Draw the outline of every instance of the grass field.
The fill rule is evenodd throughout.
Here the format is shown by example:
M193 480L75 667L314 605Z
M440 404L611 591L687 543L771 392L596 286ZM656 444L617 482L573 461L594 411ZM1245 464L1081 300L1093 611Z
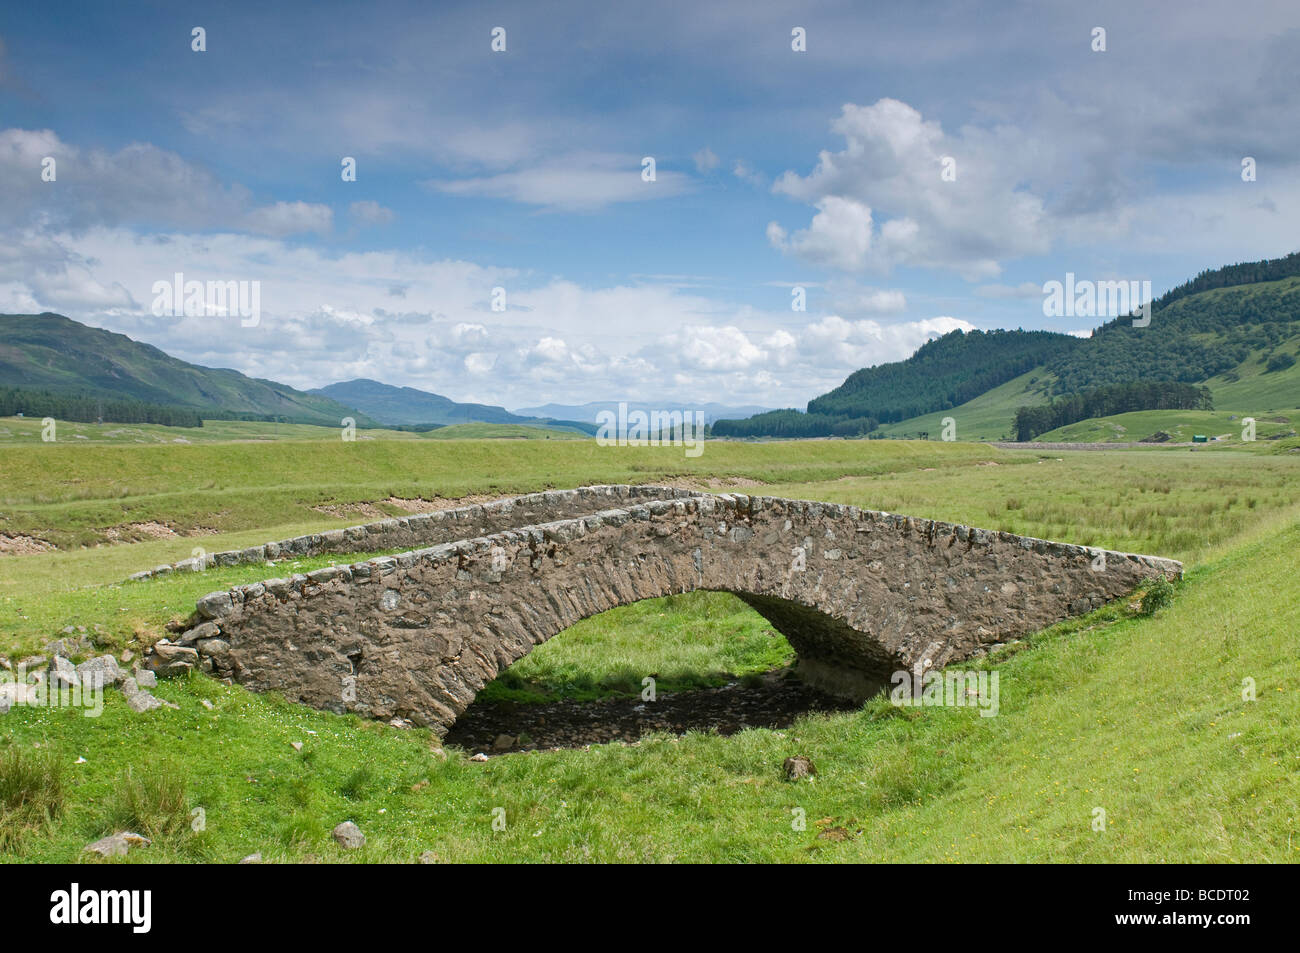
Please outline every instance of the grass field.
M1158 432L1170 434L1170 442L1190 442L1195 434L1230 443L1242 443L1244 414L1224 410L1213 411L1153 410L1133 412L1082 421L1049 431L1035 438L1039 442L1101 443L1110 442L1138 442ZM1262 441L1278 435L1289 434L1298 428L1294 425L1300 421L1300 410L1285 410L1255 417L1255 439Z
M139 651L205 592L269 574L265 567L234 567L124 584L128 572L187 555L197 542L211 551L346 522L311 509L319 503L492 493L627 480L743 483L747 492L821 499L1183 559L1190 570L1173 604L1146 619L1121 602L1022 641L987 663L1001 674L1000 714L980 719L973 709L900 709L876 701L855 712L807 717L787 731L749 730L729 738L698 734L580 750L511 755L479 764L452 748L443 760L429 734L304 709L199 676L163 683L156 693L181 707L135 715L111 692L102 718L85 718L73 710L16 708L0 718L0 856L24 861L76 860L81 846L122 826L143 829L156 843L127 860L230 861L258 850L270 861L413 861L426 850L443 860L814 861L1294 861L1300 858L1300 669L1295 648L1300 606L1294 554L1300 542L1300 456L1258 444L1198 453L1169 449L1049 453L934 442L842 441L755 444L711 443L699 459L668 449L597 448L593 441L423 441L403 437L360 444L319 441L158 446L17 446L0 455L0 530L71 541L146 518L184 530L203 525L222 532L0 559L0 651L18 658L71 625L84 625L109 647ZM708 684L787 663L790 649L758 616L729 594L697 594L639 603L589 619L534 651L484 692L523 702L635 692L645 672L659 672L661 692ZM330 841L329 829L348 818L363 827L368 846L345 854ZM816 779L791 784L781 779L780 761L797 752L813 757ZM45 801L19 810L5 779L38 778ZM325 555L275 569L276 576L329 564ZM1106 810L1106 831L1092 830L1097 807ZM1242 699L1246 678L1255 680L1256 701ZM497 807L505 810L505 830L492 829ZM200 807L206 829L191 828Z

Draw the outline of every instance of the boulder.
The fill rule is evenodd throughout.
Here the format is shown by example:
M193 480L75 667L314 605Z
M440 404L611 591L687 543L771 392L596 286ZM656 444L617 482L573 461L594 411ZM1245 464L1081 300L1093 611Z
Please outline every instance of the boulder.
M115 833L92 843L83 848L83 853L93 853L103 857L125 856L131 847L142 848L150 845L151 841L142 835L132 832L125 831Z
M786 758L783 763L783 768L787 780L796 781L801 778L816 775L816 770L811 760L807 756L799 755Z
M363 847L366 841L365 836L353 821L345 821L336 826L332 833L333 838L343 849L357 849Z
M49 684L51 688L78 688L81 683L75 667L68 659L56 654L51 659L49 665Z

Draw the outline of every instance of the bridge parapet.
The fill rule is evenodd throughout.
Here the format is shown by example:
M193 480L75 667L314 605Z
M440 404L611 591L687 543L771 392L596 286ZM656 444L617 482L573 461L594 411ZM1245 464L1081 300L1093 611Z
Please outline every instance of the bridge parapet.
M766 617L796 648L801 675L826 691L860 700L879 690L898 669L918 672L982 654L992 646L1100 606L1156 575L1179 576L1182 564L1157 557L1114 552L843 505L732 493L715 495L625 486L586 497L620 505L284 578L270 579L207 595L196 604L199 621L181 639L197 647L204 666L253 690L274 690L316 707L386 718L401 717L445 731L486 683L535 647L583 618L642 599L701 589L733 592Z

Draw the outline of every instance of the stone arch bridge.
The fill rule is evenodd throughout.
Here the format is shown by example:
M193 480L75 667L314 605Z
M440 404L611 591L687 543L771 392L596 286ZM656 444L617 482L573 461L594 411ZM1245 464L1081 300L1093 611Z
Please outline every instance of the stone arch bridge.
M834 504L727 493L717 495L662 487L602 486L537 494L333 533L357 552L369 540L404 539L424 548L208 594L178 642L196 649L202 668L256 691L271 691L318 708L385 718L402 717L444 733L484 685L535 647L584 618L643 599L697 590L731 591L759 612L795 647L800 675L820 689L859 701L881 689L898 669L915 673L983 654L993 645L1029 633L1127 594L1150 576L1180 576L1182 564L1163 558L1112 552ZM323 534L290 549L301 552L329 549Z

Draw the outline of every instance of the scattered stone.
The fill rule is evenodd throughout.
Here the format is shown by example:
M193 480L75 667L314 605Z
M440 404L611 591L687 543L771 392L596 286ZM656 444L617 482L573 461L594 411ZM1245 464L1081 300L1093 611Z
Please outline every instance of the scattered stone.
M303 742L295 741L290 743L292 748L297 752L301 752L303 748Z
M49 666L49 684L54 688L78 688L81 684L75 667L68 659L56 654L51 660Z
M492 749L495 751L507 751L514 747L516 740L513 736L506 734L500 734L493 740Z
M410 789L412 793L417 793L422 790L430 784L429 779L425 778L414 784Z
M210 700L206 699L201 699L201 705L208 710L214 710L214 705Z
M241 858L238 862L240 864L258 864L262 863L262 852L257 852Z
M154 671L147 669L141 669L137 667L134 672L134 676L135 684L144 689L156 687L157 683L157 678Z
M215 638L221 633L216 624L210 621L206 621L185 632L180 643L187 645L196 643L206 640Z
M163 702L145 690L138 690L126 698L128 705L134 713L141 713L162 707Z
M430 850L426 850L419 855L419 864L434 864L439 862L438 854Z
M118 659L123 664L129 664L135 656L133 651L129 649L125 649L119 656Z
M83 848L83 853L93 853L103 857L125 856L132 847L142 848L151 845L151 840L139 834L131 832L118 832L90 844Z
M400 729L408 729L413 727L413 723L406 719L399 717L395 717L388 722L392 727Z
M353 821L347 821L341 823L334 828L332 834L335 841L342 847L349 850L363 847L366 841L365 836Z
M787 780L794 781L804 777L815 775L817 771L811 760L807 756L800 755L786 758L783 763L783 768Z
M489 760L488 756L484 753L480 752L471 757L469 760L475 762L485 762Z
M118 684L124 680L124 674L118 665L116 660L110 655L104 655L82 663L76 667L76 673L83 686L101 688Z
M0 714L7 713L13 706L30 704L34 699L35 687L19 682L5 682L0 684Z
M174 644L165 640L157 643L153 646L152 653L154 657L164 663L185 662L192 665L198 663L198 651L191 647L178 644Z
M443 761L447 761L447 755L444 749L439 746L431 747L431 755L437 759Z

